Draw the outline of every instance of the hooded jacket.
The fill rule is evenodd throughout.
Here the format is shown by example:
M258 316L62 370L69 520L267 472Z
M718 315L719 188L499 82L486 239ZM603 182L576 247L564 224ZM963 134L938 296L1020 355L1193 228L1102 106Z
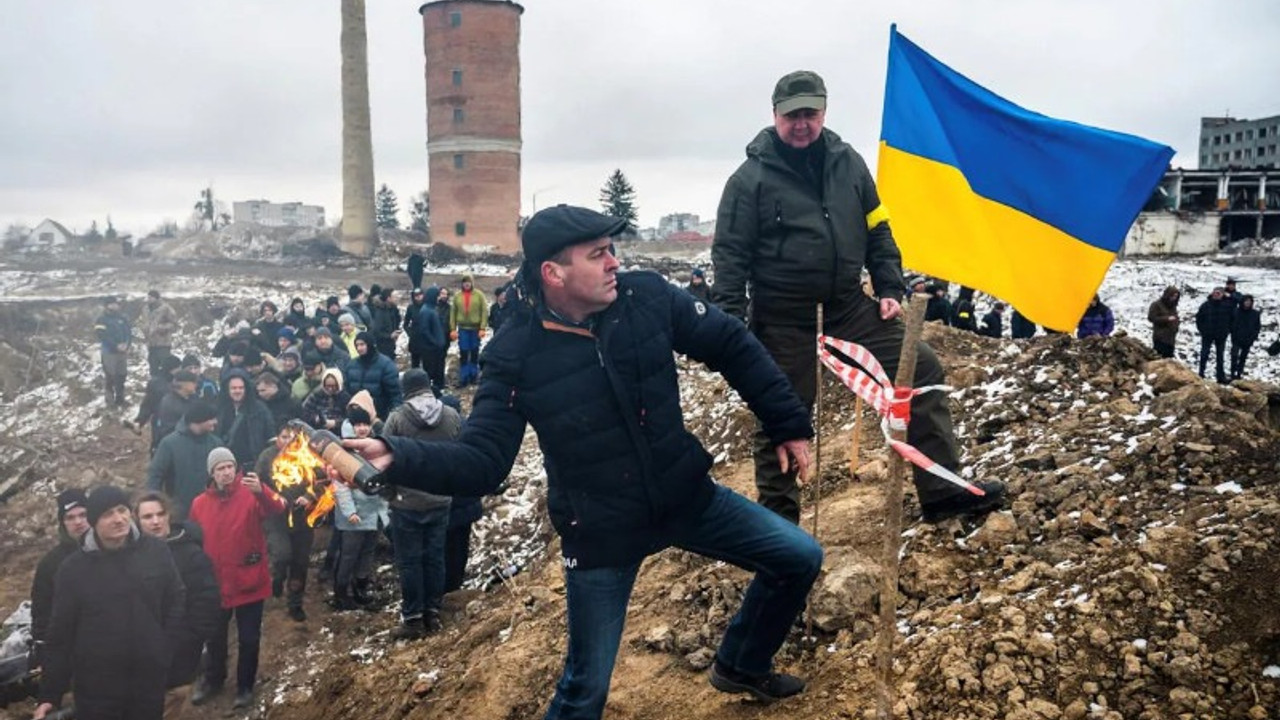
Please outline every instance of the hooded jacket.
M92 708L142 697L162 702L176 635L184 618L184 587L170 552L163 541L142 534L133 526L129 538L121 549L104 550L91 529L81 541L80 550L69 555L58 569L52 617L43 657L43 670L38 700L58 706L74 682L77 706L89 717Z
M1078 325L1077 336L1081 338L1093 336L1110 336L1114 330L1114 315L1110 308L1099 300L1096 304L1090 305L1085 311Z
M365 342L367 346L367 354L352 358L345 370L344 387L354 395L365 389L371 395L377 411L375 416L385 418L391 410L401 404L403 399L399 381L399 374L394 362L377 350L370 333L362 332L357 335L357 339Z
M263 522L266 518L286 512L285 501L264 482L261 494L256 494L243 486L240 473L224 492L213 483L192 504L191 519L199 525L204 534L204 550L211 560L220 590L221 608L229 609L267 599L271 594L271 582Z
M245 395L239 408L234 405L224 383L224 391L217 400L217 415L219 432L225 441L225 446L232 451L240 467L249 467L256 459L262 448L275 437L276 429L274 419L270 411L258 397L254 383L247 372L241 369L233 369L227 378L240 377L245 380Z
M429 441L446 442L455 440L461 429L462 421L457 411L445 405L427 388L410 397L388 417L382 431L383 436L397 436L410 437ZM398 486L389 503L393 510L423 511L450 506L450 497Z
M552 522L560 536L566 563L579 568L627 565L669 545L675 531L704 511L713 497L712 458L684 425L674 353L685 354L721 373L761 419L764 434L775 444L813 435L807 411L763 346L737 321L650 272L617 274L618 298L586 327L564 325L543 312L519 312L488 345L474 408L456 442L428 442L402 437L383 437L396 458L386 472L387 483L455 496L481 496L493 492L508 474L523 441L527 422L536 430L548 477L547 507Z
M173 658L168 678L168 687L175 687L192 682L197 674L204 645L214 633L221 618L220 593L212 563L203 550L203 537L200 527L193 522L174 525L166 542L185 589L185 606L184 619L174 632Z
M351 399L351 394L343 389L344 380L342 372L335 368L326 368L321 377L321 383L311 393L303 403L302 420L316 428L327 428L336 432L345 416L345 410ZM330 396L323 388L324 378L332 377L338 382L338 392ZM331 427L329 421L334 423Z
M440 287L432 285L425 291L423 304L418 312L412 336L418 342L421 347L439 350L445 348L448 342L448 333L440 319L440 315L437 303L440 293Z
M204 491L209 481L206 459L210 451L225 444L220 436L212 432L198 436L193 434L184 417L175 431L161 440L148 467L146 485L148 490L162 491L172 499L174 523L188 517L192 501Z
M1177 333L1180 323L1177 308L1180 292L1177 287L1171 285L1166 288L1159 299L1152 303L1148 312L1148 318L1153 327L1153 341L1175 346Z
M825 128L815 146L826 149L818 183L820 190L784 159L776 131L772 127L762 130L746 148L747 159L728 180L718 208L715 240L711 251L716 275L711 299L728 314L746 320L750 295L752 323L797 326L813 325L815 304L824 302L830 317L838 316L863 295L860 279L864 266L869 272L877 295L900 300L905 292L900 256L871 175L862 157L831 130Z
M1253 295L1244 295L1236 308L1231 331L1232 345L1239 346L1252 345L1257 339L1260 333L1261 324L1260 317L1260 310L1253 306ZM1250 302L1250 307L1245 307L1246 302Z
M425 301L425 292L424 290L424 300L411 299L409 305L404 309L401 327L408 341L410 352L417 354L423 351L422 339L418 335L418 327L421 309L430 305Z

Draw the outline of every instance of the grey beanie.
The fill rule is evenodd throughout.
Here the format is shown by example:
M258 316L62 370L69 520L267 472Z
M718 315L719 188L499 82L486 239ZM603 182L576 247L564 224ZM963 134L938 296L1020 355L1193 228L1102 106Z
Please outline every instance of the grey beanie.
M219 446L210 451L207 457L207 472L211 477L215 467L224 462L230 462L235 463L236 459L234 455L228 448Z

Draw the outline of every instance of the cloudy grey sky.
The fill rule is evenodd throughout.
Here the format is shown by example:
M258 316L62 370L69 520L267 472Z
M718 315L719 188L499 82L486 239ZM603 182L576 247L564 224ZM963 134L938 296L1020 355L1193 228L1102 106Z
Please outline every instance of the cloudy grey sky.
M607 174L620 167L636 186L642 225L676 210L712 216L725 178L741 160L745 143L770 120L769 95L776 78L796 68L815 69L826 78L830 94L828 124L875 163L890 24L952 67L1019 104L1046 114L1145 136L1177 148L1176 164L1194 168L1199 117L1229 112L1239 118L1280 114L1280 3L1274 0L1164 1L1064 0L783 0L527 0L522 29L523 210L558 202L594 205ZM79 231L110 214L121 229L145 233L166 217L184 223L201 187L210 182L221 200L262 198L323 204L332 222L340 213L339 0L167 0L89 1L5 0L0 33L0 224L55 218ZM376 178L406 198L427 185L422 33L417 1L367 0Z

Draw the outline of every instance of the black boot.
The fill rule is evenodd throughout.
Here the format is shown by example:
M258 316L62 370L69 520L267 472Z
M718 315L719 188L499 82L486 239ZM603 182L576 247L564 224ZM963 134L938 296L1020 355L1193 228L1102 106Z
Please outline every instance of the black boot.
M352 595L355 602L361 606L367 606L372 604L376 601L372 593L372 581L368 579L357 579L354 584Z
M936 502L922 503L922 518L925 523L937 523L956 516L977 516L998 508L1003 505L1007 492L1005 484L998 481L983 481L975 484L985 492L981 497L964 491Z

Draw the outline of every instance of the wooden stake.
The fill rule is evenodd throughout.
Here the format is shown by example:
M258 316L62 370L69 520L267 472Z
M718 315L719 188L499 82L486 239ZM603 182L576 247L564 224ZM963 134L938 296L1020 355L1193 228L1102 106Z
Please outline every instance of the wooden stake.
M882 555L879 623L876 652L877 684L877 719L890 720L893 716L896 690L893 678L894 643L897 638L896 610L898 599L899 565L899 548L901 543L903 487L904 479L911 470L911 465L888 447L889 465L885 493L885 531ZM914 294L905 308L906 329L894 383L897 388L912 388L917 360L917 348L922 332L923 320L928 298L923 294ZM893 438L905 441L905 432L893 431Z
M857 395L855 401L855 420L849 458L850 466L850 477L856 478L860 457L860 441L862 432L863 400L861 395Z
M813 416L814 438L813 444L814 460L810 480L813 484L814 501L813 506L812 537L819 541L819 518L821 498L821 419L823 403L823 365L820 355L817 351L815 335L815 370L816 386ZM824 334L824 321L823 306L820 302L816 307L816 322L817 334ZM812 603L807 603L806 608L806 636L813 637L813 628Z

